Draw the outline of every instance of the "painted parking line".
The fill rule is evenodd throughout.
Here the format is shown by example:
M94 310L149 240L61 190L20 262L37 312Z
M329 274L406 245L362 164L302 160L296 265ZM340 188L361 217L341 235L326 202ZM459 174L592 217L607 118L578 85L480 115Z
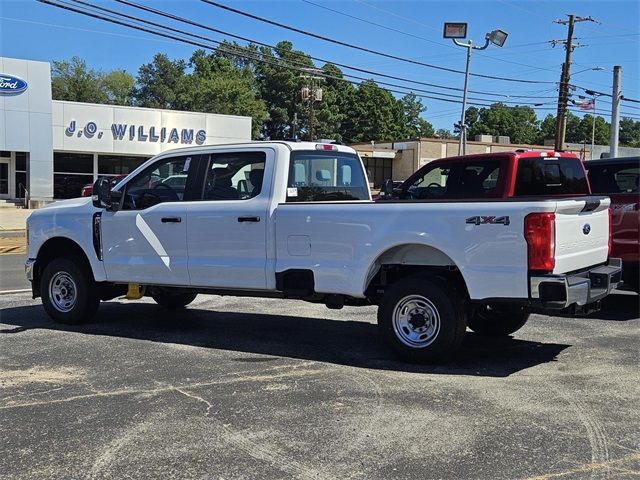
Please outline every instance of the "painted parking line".
M26 246L25 246L19 245L21 246L0 246L0 255L3 254L15 254L26 253Z

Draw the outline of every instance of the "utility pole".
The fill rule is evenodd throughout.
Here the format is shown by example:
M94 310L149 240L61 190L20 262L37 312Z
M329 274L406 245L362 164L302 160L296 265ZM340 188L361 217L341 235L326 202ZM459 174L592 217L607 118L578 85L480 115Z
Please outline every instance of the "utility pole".
M595 21L590 17L580 17L570 14L568 20L558 20L554 22L563 25L568 25L568 32L566 41L561 41L552 40L551 42L554 47L557 43L564 43L566 52L565 61L562 66L562 71L560 81L556 121L555 150L563 150L564 148L567 120L567 107L569 96L570 69L573 49L581 46L573 43L574 26L576 22L589 21Z
M612 109L611 119L610 142L610 151L609 156L612 158L618 157L619 124L619 109L620 101L622 97L621 92L621 80L622 66L614 66L613 73Z
M309 120L308 141L313 141L314 135L314 124L315 120L314 115L314 103L317 101L322 101L322 88L316 87L315 81L325 80L325 77L311 74L301 74L300 77L309 81L308 86L302 88L302 100L309 102ZM305 69L312 73L320 72L320 70L314 69Z

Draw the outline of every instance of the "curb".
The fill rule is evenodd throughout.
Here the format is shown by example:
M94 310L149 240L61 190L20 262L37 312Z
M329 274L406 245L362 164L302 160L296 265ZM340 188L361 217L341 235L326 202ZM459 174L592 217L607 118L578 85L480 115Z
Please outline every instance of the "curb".
M31 289L18 289L14 290L10 290L0 291L0 295L18 294L21 293L31 293Z

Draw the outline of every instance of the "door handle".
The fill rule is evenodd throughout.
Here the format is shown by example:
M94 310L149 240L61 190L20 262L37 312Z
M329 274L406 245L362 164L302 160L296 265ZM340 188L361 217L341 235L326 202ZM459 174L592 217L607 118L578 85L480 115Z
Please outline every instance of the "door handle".
M162 217L161 220L162 223L180 223L181 221L181 217Z
M260 221L260 217L258 216L241 216L243 217L238 217L237 220L239 222L258 222Z

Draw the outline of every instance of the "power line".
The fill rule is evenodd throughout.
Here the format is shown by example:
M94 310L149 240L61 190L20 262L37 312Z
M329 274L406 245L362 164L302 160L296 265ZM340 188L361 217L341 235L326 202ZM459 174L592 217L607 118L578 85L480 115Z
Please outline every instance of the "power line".
M185 43L202 48L215 51L212 46L166 33L152 30L142 26L130 24L124 21L111 17L79 9L59 0L56 2L49 0L37 0L38 2L98 19L155 35ZM285 68L300 72L305 72L306 70L302 68L284 64L278 61L274 62L247 54L230 51L223 51L227 47L218 41L207 39L208 42L216 44L222 47L221 52L234 56L272 65L276 67ZM418 97L431 99L444 102L460 104L462 102L457 100L441 98L425 95L415 95ZM332 76L322 73L327 78L334 79L355 85L359 85L358 83L339 77ZM408 91L402 91L390 89L386 89L387 91L405 95L414 92ZM471 102L471 105L480 106L491 106L491 104L476 102ZM158 24L161 28L170 28ZM196 35L188 33L183 33L187 35ZM80 0L73 0L77 2Z
M309 0L300 0L303 2L349 18L393 32L434 44L447 47L456 48L451 45L433 40L417 35L397 29L378 23L361 18L326 6Z
M221 34L247 42L273 49L277 49L275 46L246 37L237 35L169 13L128 0L114 0L119 3L157 15ZM432 83L414 80L364 69L309 55L308 58L321 62L332 64L350 70L399 81L437 88L445 90L462 92L461 88L440 85ZM511 95L480 91L473 90L469 90L470 93L481 95L493 96L505 98L530 98L539 99L556 97L545 97L521 95ZM414 88L389 83L377 80L378 83L399 88ZM364 81L369 80L366 78L344 73L344 75L353 78ZM439 92L432 92L421 90L426 93L431 93L446 96L446 94ZM78 0L72 0L77 3L82 3ZM102 7L95 7L104 10L106 10ZM505 101L505 103L515 103L509 102ZM304 67L308 67L305 63Z
M123 0L114 0L120 3L126 5L151 13L204 29L246 42L251 43L273 49L277 49L275 46L253 39L228 32L181 17L140 4L131 1ZM321 62L332 64L342 68L380 77L426 86L453 91L462 91L462 89L454 87L444 86L427 82L408 79L348 65L336 62L319 57L308 55L310 59ZM492 96L507 97L509 96L492 92L470 91L472 93ZM355 78L362 78L354 76L350 75Z
M38 0L39 2L94 18L148 33L155 36L159 36L206 49L215 51L213 47L199 42L158 31L149 29L139 25L133 25L113 17L114 16L106 16L84 10L77 9L65 2L58 1L57 3L47 0ZM103 7L98 7L79 0L73 0L77 3L83 4L99 10L106 10L139 22L146 22L160 28L173 30L181 34L193 37L198 37L210 43L216 44L220 47L219 52L234 56L272 65L281 68L290 69L296 71L306 71L307 65L303 68L296 67L284 64L278 61L271 61L251 55L247 53L241 53L237 51L230 51L229 47L233 48L234 46L225 45L221 42L160 24L146 20L112 11ZM459 104L462 101L441 98L424 95L415 95L418 97ZM327 78L346 82L358 86L357 82L350 81L343 78L322 73ZM481 107L491 107L491 103L487 104L474 101L469 105ZM391 92L405 95L414 92L386 89ZM552 108L541 108L543 104L536 104L535 109L540 110L552 110Z
M436 41L408 32L403 31L353 15L329 7L309 0L300 0L303 2L345 17L349 18L371 25L406 36L417 39L443 47L456 49L456 47L450 44ZM497 57L487 55L482 53L483 58L488 58L494 60L521 66L531 67L536 70L556 71L548 68L540 67L535 67L530 65L512 61ZM527 45L534 45L539 43L524 44ZM547 44L549 42L539 42Z
M453 73L465 74L464 71L431 64L408 58L375 50L345 42L321 35L303 30L293 26L287 25L222 4L209 0L200 0L203 2L213 6L219 8L281 28L314 38L356 50L407 63ZM471 76L496 80L532 84L555 83L548 81L541 81L517 79L505 77L501 77L474 73L470 73Z

